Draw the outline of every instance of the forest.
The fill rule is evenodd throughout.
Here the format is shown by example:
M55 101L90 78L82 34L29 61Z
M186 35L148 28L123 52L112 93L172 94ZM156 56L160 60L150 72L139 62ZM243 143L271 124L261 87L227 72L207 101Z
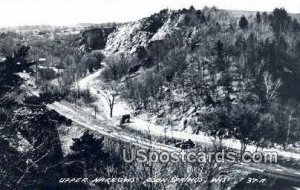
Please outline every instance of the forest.
M111 139L89 129L79 129L75 135L69 132L78 128L76 123L46 106L56 102L66 102L78 109L85 108L95 110L96 119L97 97L88 89L81 89L78 82L84 78L101 71L101 76L95 79L100 81L103 86L104 97L109 103L111 119L116 113L114 101L121 100L128 103L134 111L134 117L147 116L154 124L167 126L168 130L189 131L195 135L203 133L214 140L235 139L241 143L239 154L244 153L249 145L259 148L278 148L285 151L296 152L300 137L300 87L300 26L297 16L288 13L284 8L276 8L271 13L261 12L236 15L229 11L219 9L215 7L197 10L192 5L189 9L173 10L166 9L133 23L112 23L71 28L33 27L10 30L0 30L0 147L0 189L128 189L226 189L231 188L248 175L238 165L208 162L201 165L190 163L138 163L128 164L123 161L121 153L123 149L137 149L136 145L126 143L118 139ZM139 183L97 183L59 184L60 178L75 178L84 177L92 179L101 176L135 178ZM175 175L179 177L200 177L207 179L199 184L187 183L142 183L145 178ZM126 132L146 139L151 143L164 143L173 147L177 139L155 138L148 134L143 134L127 128L121 128ZM209 182L225 170L234 181L217 184ZM216 144L209 146L197 144L197 151L219 150L223 147ZM291 159L280 163L285 166L299 168L299 163ZM69 135L70 144L65 145L62 136ZM68 146L69 152L64 152L64 146Z
M194 133L205 131L214 136L229 138L233 137L240 140L245 146L250 143L254 143L258 146L268 146L275 143L281 144L285 147L299 139L299 115L298 111L300 92L298 88L300 66L299 62L300 44L299 33L300 29L298 21L290 16L284 9L275 9L272 13L258 12L252 16L235 18L225 11L212 8L213 9L196 10L192 7L188 10L183 9L177 12L162 11L149 17L144 23L152 33L160 27L168 18L169 27L175 25L179 28L171 32L163 39L149 43L147 47L141 47L133 54L127 55L123 52L110 56L105 59L108 66L104 69L103 80L108 82L113 81L123 82L125 86L122 96L130 102L140 114L145 111L156 115L158 124L168 122L167 117L176 118L171 121L179 126L181 120L186 119L188 125L192 126ZM162 111L162 115L157 116Z

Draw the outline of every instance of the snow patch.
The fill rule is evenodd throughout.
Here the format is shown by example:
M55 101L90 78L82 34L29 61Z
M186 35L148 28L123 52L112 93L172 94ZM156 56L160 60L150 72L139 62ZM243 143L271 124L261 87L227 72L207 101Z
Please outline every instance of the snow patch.
M75 123L71 125L73 126L68 127L70 126L61 125L63 126L58 127L58 132L61 144L62 151L64 156L68 155L71 151L70 147L74 144L73 138L77 138L81 137L86 130L87 129L80 126Z

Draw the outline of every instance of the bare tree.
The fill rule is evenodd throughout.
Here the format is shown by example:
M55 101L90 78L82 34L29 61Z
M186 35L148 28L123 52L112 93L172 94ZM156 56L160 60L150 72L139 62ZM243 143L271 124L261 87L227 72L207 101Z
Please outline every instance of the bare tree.
M263 75L265 88L266 88L266 100L269 102L275 99L276 99L276 98L278 94L278 90L280 87L282 83L280 79L278 79L275 81L272 80L272 76L267 72L266 71Z
M110 117L114 116L113 115L113 112L114 106L117 101L117 97L118 97L120 91L120 87L117 83L117 82L112 81L108 83L107 82L104 86L104 89L101 91L100 92L102 95L106 100L109 106L110 110Z

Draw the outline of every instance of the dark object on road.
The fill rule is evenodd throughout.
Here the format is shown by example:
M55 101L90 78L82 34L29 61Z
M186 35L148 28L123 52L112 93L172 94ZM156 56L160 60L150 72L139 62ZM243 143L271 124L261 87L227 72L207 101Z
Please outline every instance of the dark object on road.
M187 141L175 144L175 148L176 147L184 149L189 149L195 147L195 143L190 139Z
M120 123L121 125L126 123L130 123L130 115L128 114L124 114L126 115L123 115Z

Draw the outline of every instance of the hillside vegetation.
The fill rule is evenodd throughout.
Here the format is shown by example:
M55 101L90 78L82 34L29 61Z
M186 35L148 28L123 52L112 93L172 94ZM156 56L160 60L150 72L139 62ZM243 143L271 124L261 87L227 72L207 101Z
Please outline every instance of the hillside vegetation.
M115 31L108 36L107 43L104 51L108 55L104 62L108 65L103 72L102 79L108 83L116 82L121 84L122 95L136 110L136 114L147 114L158 123L173 126L180 130L191 128L194 134L203 131L219 137L233 137L238 139L245 145L251 142L259 146L264 146L271 143L278 143L285 146L296 141L299 137L299 117L298 108L300 93L298 86L300 79L300 50L299 23L283 9L276 9L271 13L258 13L251 15L238 17L226 11L213 8L205 8L201 10L195 10L193 7L177 11L165 10L139 21L118 26Z

